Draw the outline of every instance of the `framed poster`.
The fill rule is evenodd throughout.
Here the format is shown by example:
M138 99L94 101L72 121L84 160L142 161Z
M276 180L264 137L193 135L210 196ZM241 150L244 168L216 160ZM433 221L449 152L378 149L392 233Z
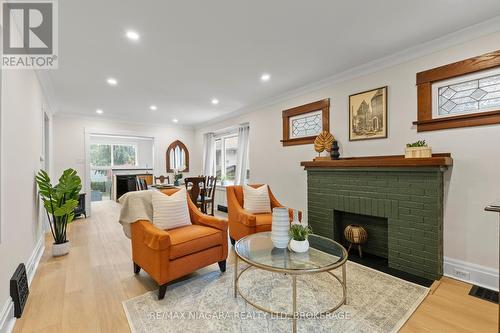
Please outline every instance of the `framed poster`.
M349 96L349 140L352 141L372 139L387 138L387 86L355 94Z

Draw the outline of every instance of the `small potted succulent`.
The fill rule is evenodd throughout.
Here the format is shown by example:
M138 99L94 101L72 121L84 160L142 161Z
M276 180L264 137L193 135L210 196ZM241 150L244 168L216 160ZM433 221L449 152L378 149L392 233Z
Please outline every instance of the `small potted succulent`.
M427 158L432 157L432 148L428 146L425 140L420 140L413 143L408 143L406 146L405 154L405 158Z
M290 238L291 236L290 244L290 248L292 251L300 253L307 252L309 248L308 236L312 233L311 227L307 225L295 223L290 226L289 233Z

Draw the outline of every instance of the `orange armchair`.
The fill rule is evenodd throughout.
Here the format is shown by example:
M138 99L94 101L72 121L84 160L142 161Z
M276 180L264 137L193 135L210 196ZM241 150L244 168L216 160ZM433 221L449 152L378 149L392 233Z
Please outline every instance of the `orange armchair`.
M131 225L132 237L132 255L134 266L134 271L137 275L142 267L159 285L159 300L163 299L166 292L167 283L180 277L217 262L221 271L225 273L228 250L227 233L227 222L214 217L202 214L188 196L188 206L192 225L166 230L157 229L150 221L137 221ZM178 189L166 189L161 191L168 195L175 193Z
M247 235L256 233L258 232L271 231L272 221L272 213L253 214L244 210L243 186L228 186L226 189L227 198L228 216L229 231L231 242L234 246L234 242ZM268 188L271 206L271 210L276 207L284 207L275 197L269 187ZM289 208L290 220L293 216L293 210ZM263 185L259 184L254 185L248 185L255 188ZM299 220L303 216L299 210Z

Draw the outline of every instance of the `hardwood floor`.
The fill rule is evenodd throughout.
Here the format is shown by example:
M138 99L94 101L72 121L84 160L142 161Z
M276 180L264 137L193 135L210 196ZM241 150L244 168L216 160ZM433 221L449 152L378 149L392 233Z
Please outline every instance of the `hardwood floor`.
M119 206L111 201L93 204L93 216L88 219L81 219L71 225L68 236L72 246L70 254L61 258L51 258L51 238L46 238L46 249L31 286L29 298L23 316L15 325L14 332L130 332L121 302L151 290L157 289L157 285L142 271L138 276L134 275L131 259L130 241L125 237L118 222ZM427 297L405 325L400 332L404 333L469 332L497 332L497 305L469 296L470 285L448 278L444 278L434 284L432 293Z

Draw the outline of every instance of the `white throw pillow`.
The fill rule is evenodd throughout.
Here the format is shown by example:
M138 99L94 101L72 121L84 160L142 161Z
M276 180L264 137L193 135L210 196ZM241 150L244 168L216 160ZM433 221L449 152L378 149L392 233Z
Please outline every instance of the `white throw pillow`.
M159 191L152 191L153 223L157 228L164 230L171 229L184 226L191 225L188 207L186 189L184 188L169 196Z
M244 209L252 213L271 213L271 206L269 194L268 190L268 186L265 184L257 188L253 188L245 184L243 186L244 205Z

